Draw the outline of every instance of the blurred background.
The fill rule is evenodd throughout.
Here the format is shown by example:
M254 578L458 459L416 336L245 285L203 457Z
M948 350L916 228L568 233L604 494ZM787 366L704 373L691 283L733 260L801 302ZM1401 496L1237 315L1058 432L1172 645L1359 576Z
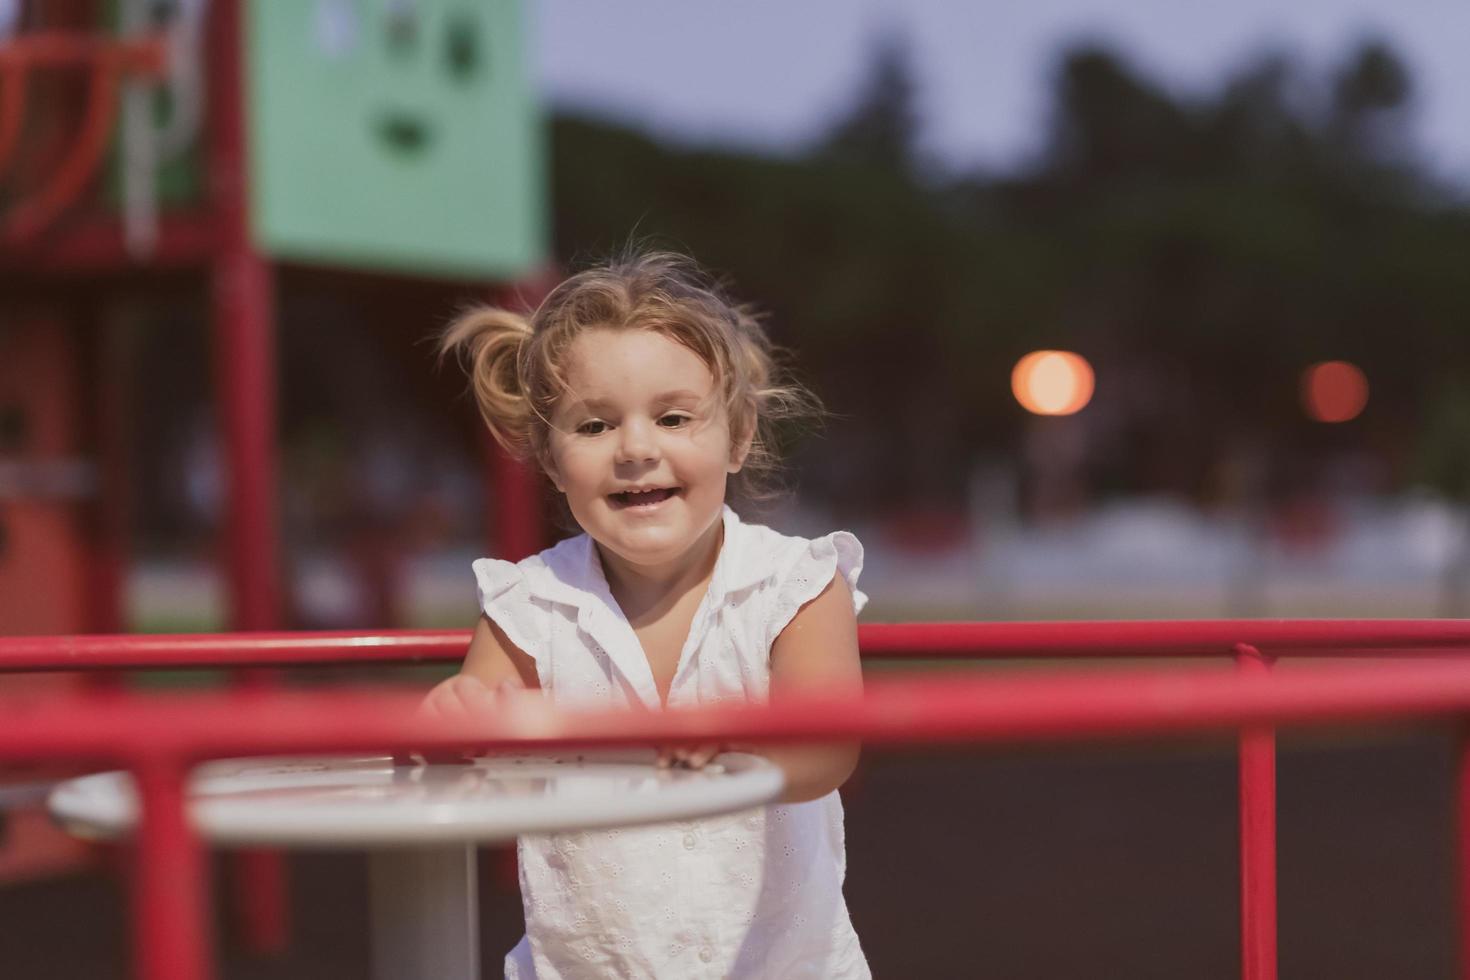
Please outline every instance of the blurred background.
M851 527L866 544L870 620L1463 616L1470 603L1470 107L1470 6L1456 0L1266 2L862 0L593 3L558 0L0 0L0 634L470 625L475 615L470 560L485 553L516 557L560 535L545 487L490 448L455 366L435 364L433 335L467 302L533 303L558 277L634 242L688 251L766 313L769 330L832 413L822 431L787 433L792 492L750 515L796 533ZM1412 930L1309 976L1431 976L1447 965L1441 854L1429 850L1368 919ZM1369 796L1385 810L1343 832L1369 841L1412 822L1428 840L1448 803L1432 787L1444 750L1438 743L1374 750L1378 776L1424 782L1388 795L1324 777L1304 815ZM1138 961L1126 976L1216 976L1189 955L1234 955L1229 922L1173 960ZM1227 917L1231 853L1180 838L1179 862L1214 862ZM1188 756L1178 769L1228 795L1232 771L1224 758ZM992 767L966 790L1034 783L1041 807L1056 784ZM1003 975L1094 975L1031 951ZM1286 944L1282 956L1320 964L1327 949ZM881 851L880 816L854 827ZM986 869L955 876L956 902ZM853 883L879 901L877 875Z
M1006 10L959 2L688 5L317 0L247 6L237 153L220 146L220 93L208 94L206 2L4 2L0 27L15 36L89 26L143 39L173 24L163 66L122 72L90 174L57 200L54 176L75 162L95 105L83 65L58 58L25 74L1 187L10 225L0 273L4 353L0 447L8 631L84 629L82 612L43 622L36 573L96 545L100 510L121 626L134 629L221 628L231 623L229 473L274 468L255 511L281 542L260 557L280 578L266 603L291 627L460 625L472 608L466 563L498 542L483 445L457 372L434 365L432 334L467 301L533 299L545 283L634 241L688 250L768 314L769 329L833 413L825 430L789 439L791 495L760 513L789 530L852 526L867 544L874 618L1457 615L1467 606L1470 389L1466 387L1470 74L1458 54L1470 23L1462 4L1424 0L1377 11L1345 0L1280 10L1262 0L1204 12L1144 0L1116 5L1058 0ZM1012 374L1023 355L1045 349L1080 355L1092 392L1059 391L1028 412ZM231 334L266 334L252 392L231 395ZM247 227L229 244L219 168L239 172ZM244 254L261 288L232 310L219 269ZM267 428L269 456L231 456L230 424Z
M466 560L496 548L481 442L456 370L435 367L431 336L463 304L567 272L636 240L689 251L757 306L833 416L819 433L791 433L791 494L763 516L795 531L850 525L865 539L876 617L1433 616L1466 608L1470 401L1466 372L1470 75L1457 54L1470 26L1463 4L1422 0L1371 13L1347 0L1282 11L1263 1L1186 14L1165 3L1040 3L1002 12L967 3L779 5L537 3L510 17L497 4L311 0L263 21L243 64L251 111L242 165L255 249L269 262L273 465L282 617L294 627L464 623L470 597ZM201 69L122 79L122 91L148 102L130 166L126 97L90 180L34 228L16 228L85 134L85 71L55 65L32 72L2 188L13 231L0 271L6 343L0 482L8 575L51 561L36 528L99 492L102 448L116 443L119 620L139 630L226 626L230 613L220 545L229 511L223 369L210 353L223 331L210 242L210 119ZM1091 368L1094 390L1071 414L1031 414L1015 396L1012 369L1033 350L1074 351ZM130 4L5 2L8 31L117 21ZM116 390L107 433L88 414L87 360ZM137 4L153 25L199 15L196 1ZM97 230L110 214L136 228L109 261ZM33 614L35 577L21 571L6 593ZM67 361L30 395L18 391L48 356ZM73 417L52 437L40 433L63 410Z

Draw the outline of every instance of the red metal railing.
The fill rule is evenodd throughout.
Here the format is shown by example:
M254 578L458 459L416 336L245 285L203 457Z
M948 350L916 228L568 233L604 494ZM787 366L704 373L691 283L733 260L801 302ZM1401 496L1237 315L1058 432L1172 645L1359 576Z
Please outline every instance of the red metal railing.
M1470 716L1470 661L1458 658L1269 671L1276 656L1416 655L1470 651L1470 621L1224 621L1220 622L869 625L860 628L864 657L1234 657L1237 670L1137 670L912 679L876 678L858 703L809 697L770 708L748 706L695 713L551 715L530 726L513 717L438 724L411 716L422 692L379 694L261 692L138 700L117 697L1 705L0 757L118 764L138 773L145 804L134 898L140 976L168 980L210 976L198 844L182 824L182 780L189 764L227 755L460 747L531 748L713 738L728 740L858 738L877 744L1151 735L1233 727L1240 732L1242 975L1247 980L1274 980L1276 975L1275 724ZM466 631L408 631L383 634L241 634L189 637L0 638L0 670L308 665L458 661L469 638ZM1463 975L1470 979L1470 948L1464 921L1470 896L1470 762L1463 751L1459 779Z
M1239 643L1249 645L1272 657L1416 656L1470 652L1470 620L1225 620L1038 623L966 623L862 624L858 631L864 659L1063 659L1233 656ZM401 630L368 633L346 631L144 635L137 634L18 637L0 637L0 672L108 669L266 668L310 666L357 666L440 662L457 663L463 658L471 633L467 630Z

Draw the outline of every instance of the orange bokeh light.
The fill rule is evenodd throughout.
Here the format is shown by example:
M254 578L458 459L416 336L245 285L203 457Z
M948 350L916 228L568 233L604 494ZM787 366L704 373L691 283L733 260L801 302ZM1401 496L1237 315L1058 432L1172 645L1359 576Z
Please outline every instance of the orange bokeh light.
M1368 400L1369 386L1363 373L1357 366L1345 361L1331 361L1310 365L1302 374L1302 399L1307 415L1318 422L1337 423L1348 421L1360 415Z
M1087 405L1094 391L1094 373L1089 363L1079 355L1068 351L1040 350L1026 355L1017 362L1012 373L1012 391L1017 400L1026 410L1035 414L1057 416L1074 414Z

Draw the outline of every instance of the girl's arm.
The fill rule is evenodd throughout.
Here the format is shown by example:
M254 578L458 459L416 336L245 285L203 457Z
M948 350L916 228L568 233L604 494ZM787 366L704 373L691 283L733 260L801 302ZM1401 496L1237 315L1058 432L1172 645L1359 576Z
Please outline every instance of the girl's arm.
M506 680L519 681L521 686L532 688L539 687L539 679L533 659L510 641L501 628L486 616L482 615L477 622L465 660L461 667L461 675L470 675L492 688Z
M501 628L483 614L476 625L468 651L459 673L438 685L426 697L421 710L438 715L457 714L496 706L496 693L512 688L539 688L539 679L532 659L509 640Z
M771 701L778 704L783 696L795 693L812 693L860 696L862 687L856 619L851 591L839 573L819 595L803 606L774 642L771 651ZM799 802L818 798L841 786L853 772L859 756L860 742L759 747L754 749L783 767L787 784L781 802Z

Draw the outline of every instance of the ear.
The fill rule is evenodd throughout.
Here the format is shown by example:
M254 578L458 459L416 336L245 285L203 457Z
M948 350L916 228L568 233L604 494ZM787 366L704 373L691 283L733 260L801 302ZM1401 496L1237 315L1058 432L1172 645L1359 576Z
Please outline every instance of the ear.
M754 411L749 411L746 416L747 422L742 426L743 431L737 433L732 430L732 436L730 460L727 466L727 473L732 474L738 473L742 468L748 456L752 446L755 433L755 418Z
M538 454L538 463L557 491L564 494L565 488L561 480L551 452L547 449Z

